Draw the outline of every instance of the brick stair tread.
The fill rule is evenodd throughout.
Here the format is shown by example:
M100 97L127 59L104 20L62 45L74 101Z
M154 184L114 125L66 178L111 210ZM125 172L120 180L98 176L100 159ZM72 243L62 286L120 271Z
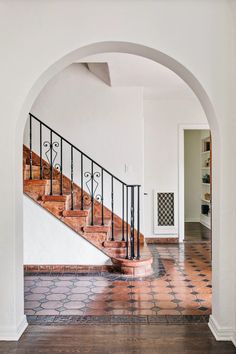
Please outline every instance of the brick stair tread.
M39 170L40 170L40 165L37 165L33 164L32 167L32 169ZM25 168L26 170L30 170L30 164L25 164Z
M48 180L42 179L26 179L28 180L24 180L24 184L25 186L29 185L33 186L34 185L46 185L48 184Z
M126 242L124 241L114 241L108 240L104 242L103 245L106 248L112 249L115 248L115 249L119 248L123 249L126 248Z
M104 225L105 226L99 225L90 225L83 227L83 231L86 233L97 233L102 232L100 233L105 233L109 232L110 228L110 226Z
M45 201L61 202L65 202L69 199L67 198L70 198L70 195L44 195L43 197L42 195L42 200Z
M73 209L75 210L64 210L63 212L63 216L66 217L87 217L89 214L89 210L84 210L76 209L78 210Z
M124 256L126 253L126 249L124 248L105 248L105 252L116 255L117 256L122 255L120 256Z

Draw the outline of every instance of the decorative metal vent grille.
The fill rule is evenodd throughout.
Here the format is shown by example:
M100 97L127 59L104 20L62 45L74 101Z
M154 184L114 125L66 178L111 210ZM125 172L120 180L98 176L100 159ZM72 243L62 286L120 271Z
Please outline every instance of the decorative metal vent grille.
M158 216L157 214L158 222L158 226L174 226L174 193L157 193L157 210Z

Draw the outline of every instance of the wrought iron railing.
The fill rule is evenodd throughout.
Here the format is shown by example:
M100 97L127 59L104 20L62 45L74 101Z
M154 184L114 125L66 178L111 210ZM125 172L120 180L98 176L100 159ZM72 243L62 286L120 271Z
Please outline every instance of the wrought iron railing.
M29 162L30 164L29 179L34 179L33 172L33 152L39 155L40 174L39 179L49 179L49 195L59 194L62 195L68 193L64 185L64 175L69 181L70 206L71 210L78 209L82 210L90 208L90 225L105 225L106 218L107 214L111 220L111 241L126 241L126 258L133 259L140 259L140 185L131 185L126 183L114 175L47 125L30 113L29 116L29 147L30 153ZM54 181L56 174L59 181L59 190L54 191ZM121 229L115 225L117 220L121 220ZM45 174L45 167L47 170Z

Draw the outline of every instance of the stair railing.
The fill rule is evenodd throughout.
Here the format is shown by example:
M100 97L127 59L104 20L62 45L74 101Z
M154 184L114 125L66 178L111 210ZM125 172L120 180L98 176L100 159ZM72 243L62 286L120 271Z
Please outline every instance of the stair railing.
M40 174L39 179L49 179L49 194L52 195L58 194L63 195L65 189L63 175L70 179L70 210L78 209L83 210L89 207L91 216L90 225L105 225L105 218L110 208L111 224L111 241L117 241L115 233L120 231L115 228L115 223L118 214L122 221L121 232L121 240L126 242L126 259L140 259L140 185L129 185L114 175L47 125L40 120L34 115L29 112L29 136L30 164L29 179L34 179L33 172L33 152L39 153ZM54 184L55 170L59 175L59 191L54 192ZM74 191L77 185L80 189L80 195ZM120 213L115 214L115 206L117 202L116 210L120 209ZM77 172L77 181L75 184L75 172ZM45 174L45 164L49 167ZM97 214L100 217L96 220ZM65 160L65 154L67 159Z

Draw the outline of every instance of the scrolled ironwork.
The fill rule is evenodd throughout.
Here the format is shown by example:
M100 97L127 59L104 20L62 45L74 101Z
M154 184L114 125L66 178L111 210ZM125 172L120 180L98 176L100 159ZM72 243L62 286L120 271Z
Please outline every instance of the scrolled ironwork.
M98 189L99 185L99 181L96 179L99 179L101 177L101 173L99 171L95 171L93 174L89 171L85 171L87 172L84 172L84 177L87 178L87 181L85 181L85 184L90 195L90 197L86 196L84 198L85 203L86 201L86 205L90 205L92 198L99 202L102 200L102 197L100 193L96 193ZM93 191L92 191L90 186L91 182L91 181L92 179L94 184Z
M49 149L46 152L45 150L45 155L49 164L53 163L52 164L53 168L54 167L54 163L57 157L58 153L59 152L55 150L55 148L59 148L60 145L58 141L55 141L51 143L48 141L44 141L43 144L44 147ZM52 163L50 160L50 153L52 149L53 158L52 159Z

